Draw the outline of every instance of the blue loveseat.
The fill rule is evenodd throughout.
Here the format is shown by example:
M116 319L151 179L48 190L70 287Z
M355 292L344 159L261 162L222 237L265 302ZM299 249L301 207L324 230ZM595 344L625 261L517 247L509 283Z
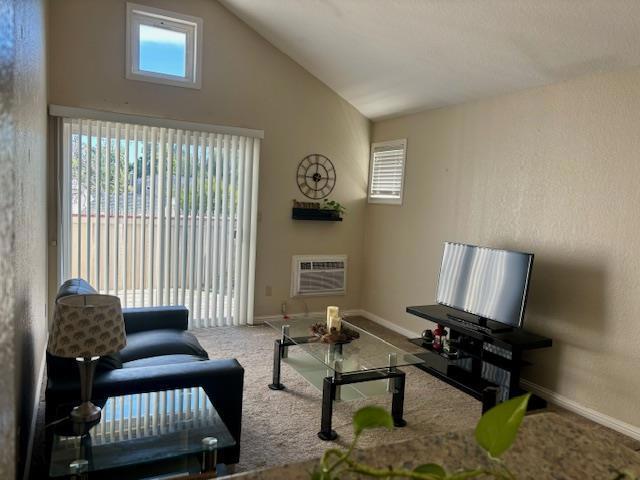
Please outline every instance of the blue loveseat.
M236 441L236 446L221 450L219 460L224 463L233 465L239 461L244 370L236 359L209 360L207 352L201 347L195 336L188 332L188 309L180 306L123 309L127 341L126 347L117 354L101 357L96 369L92 397L97 401L112 396L199 386L203 388ZM53 356L47 353L46 419L48 423L57 419L61 406L79 401L79 370L75 360ZM98 293L83 279L72 279L64 283L59 289L57 298L69 295Z

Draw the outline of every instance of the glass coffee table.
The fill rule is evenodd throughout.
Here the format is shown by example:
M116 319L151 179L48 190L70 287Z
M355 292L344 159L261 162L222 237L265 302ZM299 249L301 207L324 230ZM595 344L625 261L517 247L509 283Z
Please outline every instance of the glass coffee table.
M326 319L325 315L311 315L307 317L269 321L265 323L281 333L281 338L277 339L274 345L273 380L269 387L273 390L281 390L285 388L281 381L281 362L286 362L310 382L320 388L322 392L321 427L317 436L323 440L335 440L338 436L332 427L333 402L344 399L364 398L379 391L381 386L392 395L392 406L391 411L395 426L402 427L406 425L403 416L405 373L398 368L402 366L423 364L424 360L400 349L343 319L342 324L357 332L360 337L345 343L324 343L310 331L315 323L325 323ZM290 359L289 348L294 346L304 353L301 357ZM377 388L371 386L375 383Z
M174 460L200 457L199 471L215 474L217 466L217 450L232 446L236 443L203 389L198 387L110 397L103 406L100 420L91 424L75 424L67 418L54 426L49 474L50 478L67 477L82 479L89 478L123 478L120 474L108 473L129 470L134 466L141 470ZM192 471L182 471L182 473L195 473Z

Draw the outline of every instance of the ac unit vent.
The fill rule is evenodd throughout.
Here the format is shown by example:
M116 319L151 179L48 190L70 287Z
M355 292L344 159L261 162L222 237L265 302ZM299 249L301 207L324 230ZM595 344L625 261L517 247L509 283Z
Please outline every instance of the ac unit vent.
M292 280L291 293L292 297L303 296L342 295L346 294L346 281L347 259L347 255L325 256L293 256L292 267Z

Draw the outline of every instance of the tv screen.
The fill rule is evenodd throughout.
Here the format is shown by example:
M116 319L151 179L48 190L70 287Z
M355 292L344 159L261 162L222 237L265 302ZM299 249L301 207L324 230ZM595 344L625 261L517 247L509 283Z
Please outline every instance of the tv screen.
M449 242L445 242L437 292L437 303L519 328L522 324L530 274L533 260L533 254L503 250Z

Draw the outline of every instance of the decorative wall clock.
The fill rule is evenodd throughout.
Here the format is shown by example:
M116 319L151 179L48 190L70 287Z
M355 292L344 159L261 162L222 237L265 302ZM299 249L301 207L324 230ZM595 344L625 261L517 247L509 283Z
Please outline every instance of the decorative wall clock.
M326 156L319 154L312 154L303 158L298 166L297 173L297 183L301 192L307 197L313 199L321 199L327 197L332 191L336 182L336 171L334 165Z

